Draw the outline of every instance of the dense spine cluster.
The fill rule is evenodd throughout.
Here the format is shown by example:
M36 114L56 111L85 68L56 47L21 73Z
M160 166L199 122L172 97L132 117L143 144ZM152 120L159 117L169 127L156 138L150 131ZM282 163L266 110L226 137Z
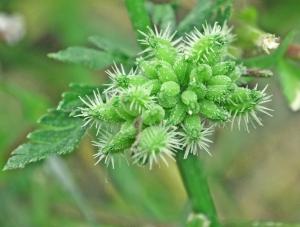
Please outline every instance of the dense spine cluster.
M107 71L111 81L106 90L101 94L95 90L94 97L81 98L85 106L80 108L77 116L84 118L84 126L96 126L98 140L94 143L99 151L94 155L99 161L103 160L106 164L114 166L114 157L118 155L125 155L130 157L133 163L144 164L149 164L150 168L160 160L167 165L167 158L173 158L177 152L184 152L185 159L190 155L196 155L202 150L209 153L209 145L212 141L207 138L213 133L213 129L216 125L230 122L233 128L236 121L239 129L243 123L245 130L249 131L249 126L263 125L257 113L263 113L269 115L271 110L263 105L271 100L271 96L265 94L265 88L261 91L239 86L239 80L245 69L228 54L228 47L233 39L230 28L216 24L212 27L206 24L201 32L195 29L192 33L178 39L174 40L175 34L168 29L161 31L149 29L149 33L143 33L144 39L139 42L146 46L141 56L137 59L135 68L126 73L125 69L121 66L114 65L111 71Z

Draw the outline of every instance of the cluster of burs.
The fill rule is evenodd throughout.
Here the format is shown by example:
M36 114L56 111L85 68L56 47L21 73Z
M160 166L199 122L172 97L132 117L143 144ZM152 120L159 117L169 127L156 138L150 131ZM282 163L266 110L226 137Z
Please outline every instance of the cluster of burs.
M146 47L141 56L136 60L137 68L126 73L123 66L114 66L112 70L107 72L111 80L107 88L102 94L98 91L94 93L94 97L81 98L85 105L81 108L78 116L84 118L84 126L93 125L97 127L97 140L93 143L99 148L95 156L99 161L103 160L108 165L115 166L115 158L125 156L137 164L147 164L152 168L153 164L163 162L167 165L168 159L173 158L177 152L184 152L184 157L188 158L189 154L196 155L203 150L209 153L208 147L211 142L207 137L211 134L215 126L229 122L232 127L241 128L241 123L248 132L249 126L262 125L261 120L257 115L258 111L270 115L270 109L262 105L270 100L271 96L265 95L265 88L261 91L239 86L239 80L245 69L234 60L228 53L228 48L233 38L231 31L226 25L222 26L216 24L212 26L203 26L203 33L195 29L192 33L175 40L175 33L171 33L169 28L163 31L149 29L149 33L141 33L145 37L139 42Z

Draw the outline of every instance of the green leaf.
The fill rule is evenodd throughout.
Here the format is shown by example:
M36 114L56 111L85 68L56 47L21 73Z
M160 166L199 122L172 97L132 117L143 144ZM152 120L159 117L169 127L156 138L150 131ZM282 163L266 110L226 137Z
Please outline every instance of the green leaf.
M14 169L18 168L22 168L26 165L30 163L38 161L46 158L52 155L58 154L60 155L70 153L79 143L81 138L84 134L86 129L81 127L82 123L81 119L71 117L66 113L58 111L52 111L44 117L48 120L41 119L40 122L41 129L32 133L28 137L31 141L18 147L15 151L12 152L12 156L5 165L4 170ZM55 120L53 122L49 121L49 117ZM57 119L60 119L58 123Z
M71 84L70 86L71 90L64 93L62 94L63 98L61 102L59 104L57 110L65 111L70 112L74 111L76 108L84 104L82 102L79 98L80 97L88 96L92 96L94 91L98 89L100 93L104 90L104 86L97 86L99 87L85 85L75 84Z
M222 24L230 19L232 6L232 0L219 0L215 2L214 2L210 0L198 0L196 4L196 5L186 17L182 20L178 26L178 32L179 34L183 34L187 32L189 32L195 27L200 30L202 30L202 25L206 23L212 22L213 23L217 21L221 24Z
M130 19L132 26L135 32L138 39L143 39L143 35L138 31L147 32L147 28L151 26L151 22L148 14L146 10L145 4L145 0L125 0L125 4L127 9L128 15Z
M175 28L176 24L176 17L172 6L170 5L172 4L153 4L151 8L152 15L152 19L154 24L159 26L161 29L165 29L169 26L172 30Z
M113 55L109 53L103 51L95 50L90 48L80 47L70 47L68 48L60 51L56 53L52 53L48 54L49 57L63 62L74 63L82 65L91 69L93 69L97 70L102 69L110 65L115 61L118 61L118 59L115 59Z
M202 29L201 28L201 26L210 18L212 14L213 6L212 1L208 0L200 1L198 0L196 5L191 11L179 24L177 29L179 34L183 34L187 32L190 32L194 27Z
M300 110L300 66L291 61L286 60L282 59L277 66L281 83L282 89L283 87L283 92L289 103L290 108L294 111L296 111Z
M72 112L82 105L79 96L92 96L94 90L98 89L101 93L104 87L95 87L72 84L69 92L66 92L56 111L52 110L39 120L39 128L28 135L29 142L26 143L18 147L12 154L5 166L3 170L22 168L26 166L27 164L41 160L56 154L60 155L72 152L79 143L85 132L87 129L82 127L82 119L69 116Z
M216 18L214 21L218 21L221 25L222 24L230 19L232 12L232 0L218 0L216 4L217 4L216 9L217 9Z

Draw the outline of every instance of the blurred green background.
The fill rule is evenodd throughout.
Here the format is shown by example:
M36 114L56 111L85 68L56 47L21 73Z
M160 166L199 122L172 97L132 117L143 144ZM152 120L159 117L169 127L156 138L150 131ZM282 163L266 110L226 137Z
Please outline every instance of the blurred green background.
M53 158L41 163L32 165L25 169L0 173L0 227L65 226L178 226L183 223L189 210L186 200L186 195L174 164L167 168L163 166L150 172L146 169L121 165L119 170L110 171L100 165L95 166L92 156L94 151L88 141L83 141L75 153L63 158ZM49 108L56 106L62 92L68 89L68 84L72 82L92 84L105 82L106 78L104 71L92 71L80 66L59 63L47 58L47 53L54 52L72 45L88 45L87 38L93 34L122 43L132 49L137 49L135 38L122 0L42 0L0 0L0 13L18 14L24 19L25 35L20 41L14 44L7 44L2 36L0 43L0 165L2 168L11 151L26 140L26 134L34 128L36 120ZM215 135L215 143L212 149L213 157L208 157L203 153L218 211L224 222L238 222L244 220L270 220L294 223L300 220L300 113L291 111L282 91L277 73L274 78L260 80L261 85L270 84L269 93L275 94L271 106L275 110L274 117L264 119L265 126L249 133L219 128ZM257 13L257 20L260 28L284 38L290 30L300 31L300 7L299 0L234 0L233 23L243 8L249 7ZM180 7L178 15L179 19L194 6L195 0L185 0L178 3ZM293 43L300 43L300 36L296 35ZM299 66L293 73L298 75L300 80ZM152 1L157 4L171 1Z

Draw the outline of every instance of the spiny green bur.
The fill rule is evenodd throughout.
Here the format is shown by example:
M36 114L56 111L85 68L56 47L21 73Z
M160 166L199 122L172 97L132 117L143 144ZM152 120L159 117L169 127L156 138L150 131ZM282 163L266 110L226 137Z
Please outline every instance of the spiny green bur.
M143 33L144 39L139 41L146 47L141 56L137 60L135 69L126 74L123 66L114 66L112 71L108 71L111 83L103 94L95 93L93 99L83 100L86 105L78 116L84 118L84 124L96 125L98 129L98 139L95 143L98 148L98 161L104 160L105 163L114 165L114 156L119 155L128 155L134 163L143 164L149 164L150 168L160 160L167 164L167 159L174 157L176 152L184 152L186 159L189 154L197 155L201 149L208 152L210 140L206 137L212 134L212 128L219 124L230 122L233 128L235 121L240 129L242 123L248 132L249 126L262 125L261 120L257 114L259 112L269 115L271 110L262 105L269 102L271 96L265 95L265 89L261 91L254 89L239 87L239 79L242 75L244 68L228 55L228 48L233 38L230 28L216 24L212 27L204 25L202 33L196 29L185 37L174 40L175 33L171 34L168 29L160 32L149 29L149 34ZM116 131L107 130L112 126L116 127Z

